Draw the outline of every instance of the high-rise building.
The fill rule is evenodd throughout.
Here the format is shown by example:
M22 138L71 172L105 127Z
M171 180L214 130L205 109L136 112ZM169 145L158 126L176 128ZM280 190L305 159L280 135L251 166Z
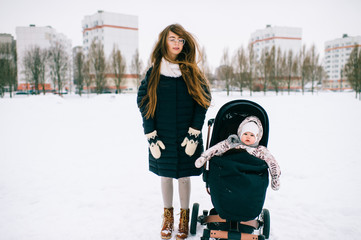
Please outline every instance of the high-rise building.
M42 49L48 50L58 42L62 43L66 52L69 57L69 66L73 65L72 64L71 59L72 49L72 45L71 40L61 33L57 33L55 29L49 26L42 27L38 27L34 25L31 25L27 27L16 27L16 44L17 50L18 84L18 90L28 90L29 88L33 88L29 82L25 74L24 63L24 57L27 51L36 46ZM49 72L45 76L45 89L54 89L57 87L52 85L52 83ZM72 79L71 75L71 71L69 71L69 75L66 80L65 84L65 88L68 88L71 83Z
M126 62L125 75L123 75L122 89L134 90L137 88L136 83L136 76L132 71L131 64L134 56L138 48L138 16L128 15L118 13L114 13L102 11L98 11L97 13L87 16L86 15L82 21L83 37L83 50L85 55L87 55L93 40L100 41L103 45L106 59L108 61L114 48L119 49ZM110 85L112 85L112 81L108 76L108 88L111 89L115 87Z
M288 53L291 49L294 57L298 54L302 47L302 28L290 27L283 27L267 25L265 29L257 30L251 34L251 37L249 42L253 47L256 59L258 61L260 60L264 50L269 52L274 45L276 52L280 49L284 53ZM297 90L301 88L301 83L299 77L293 76L290 85L290 89ZM262 86L261 81L262 76L252 84L254 89L263 89L263 84ZM283 83L279 85L279 89L283 89L288 88L287 83ZM268 88L272 88L271 84Z
M257 58L258 59L260 58L262 50L266 49L270 50L274 45L278 50L278 46L283 52L287 51L292 50L294 55L299 52L302 46L302 28L290 27L283 27L267 25L265 29L257 30L251 34L250 44L252 44Z
M361 47L361 36L356 36L352 37L344 34L342 38L339 38L325 42L324 61L323 65L325 70L327 74L327 79L323 80L323 89L333 90L350 89L349 82L345 81L345 77L342 73L344 67L347 62L350 55L354 47L357 46Z

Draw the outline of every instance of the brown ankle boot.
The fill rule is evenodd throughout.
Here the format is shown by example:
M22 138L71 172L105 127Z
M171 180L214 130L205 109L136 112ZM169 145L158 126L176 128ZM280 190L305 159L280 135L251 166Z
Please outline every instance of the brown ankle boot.
M164 208L163 223L162 225L161 236L162 239L170 239L172 236L172 232L174 228L174 223L173 208Z
M189 225L189 209L181 209L180 218L178 233L176 236L176 239L179 240L183 240L187 238L188 237Z

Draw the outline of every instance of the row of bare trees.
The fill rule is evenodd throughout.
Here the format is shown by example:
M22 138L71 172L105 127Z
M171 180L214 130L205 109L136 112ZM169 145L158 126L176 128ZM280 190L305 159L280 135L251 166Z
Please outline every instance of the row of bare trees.
M249 45L247 49L242 46L238 49L231 60L228 49L224 50L221 61L221 65L216 73L217 77L225 82L225 86L228 95L230 90L236 88L242 93L244 88L249 88L251 96L253 91L263 90L265 95L267 90L273 89L277 94L286 88L289 94L292 89L292 85L299 85L304 94L306 84L311 82L311 90L313 94L316 84L320 83L322 78L326 75L320 62L319 55L316 50L315 45L312 45L308 50L304 44L300 51L296 53L291 50L284 52L274 46L269 49L265 47L259 55L254 50L253 45Z
M81 95L85 86L88 92L94 86L95 93L103 93L107 88L109 84L107 79L112 79L116 88L116 92L120 93L126 66L126 61L120 50L115 45L108 59L106 59L103 44L94 40L91 44L88 54L84 54L82 50L78 51L74 57L72 66L70 61L71 57L61 42L56 43L48 49L43 49L36 45L29 48L24 54L22 63L24 67L24 73L28 83L34 87L34 93L39 94L42 90L45 95L46 90L45 86L47 77L51 78L53 86L60 92L64 89L66 82L71 80L71 73L74 65L74 82L76 86L77 92ZM135 73L139 83L139 78L142 66L139 56L138 49L133 57L131 65L133 73ZM0 77L8 79L8 75L1 72ZM15 65L14 75L16 79L16 62ZM1 79L0 88L4 85ZM8 67L0 69L12 69ZM0 65L4 63L1 60ZM14 55L16 58L16 50Z
M94 83L96 93L101 93L107 88L107 76L109 76L114 82L116 89L116 93L120 93L126 67L126 60L117 46L114 46L108 60L106 58L103 44L94 40L92 42L87 56L81 51L77 52L74 62L75 68L74 81L77 87L80 96L85 85L89 94L90 88ZM131 63L132 72L136 75L137 85L139 85L139 78L142 67L142 63L139 58L138 50L136 50Z
M34 94L39 94L41 90L45 95L46 89L46 79L48 75L51 79L54 87L58 89L58 91L62 91L64 87L66 82L71 76L69 72L71 68L70 57L66 50L64 45L60 42L55 42L53 46L48 49L40 48L39 46L35 45L31 47L24 52L23 62L24 72L27 82L33 86Z
M17 81L17 60L16 49L16 45L13 41L13 43L0 43L0 97L3 97L5 92L5 87L10 92L10 96L12 96L12 92L16 89Z
M250 44L246 49L242 45L231 58L228 49L224 50L220 66L216 71L217 79L222 79L228 94L231 89L237 89L242 93L243 89L248 88L250 92L263 90L265 95L270 88L277 93L284 90L291 91L294 86L301 89L304 94L306 84L310 83L310 92L314 92L315 88L326 75L320 63L319 55L314 45L308 48L304 44L300 51L296 53L291 50L284 52L274 46L269 49L263 49L261 53L256 53ZM107 61L104 51L104 46L99 42L93 41L87 55L80 51L76 55L74 59L74 82L77 86L77 91L81 96L84 86L89 91L93 85L96 93L101 93L106 89L108 84L107 79L112 79L116 88L116 92L120 93L126 66L126 60L115 45ZM27 81L34 86L36 94L42 90L45 94L45 84L47 75L51 78L54 87L61 91L67 80L70 80L72 68L69 61L70 57L60 41L48 49L42 49L36 45L25 51L22 63L24 67L24 71ZM8 44L0 43L0 97L4 94L6 88L11 91L17 87L17 70L16 47L14 43ZM343 70L343 73L358 96L361 91L361 50L356 46ZM131 63L131 70L136 76L138 87L143 65L136 50ZM209 67L205 64L202 67L208 78L212 79ZM205 50L203 49L203 64L207 62Z
M58 42L48 49L43 49L37 46L34 46L27 50L23 59L26 79L34 86L35 93L39 93L39 86L44 86L46 81L46 77L47 73L51 77L54 88L57 88L61 93L67 80L72 76L68 73L73 69L69 62L70 57L62 43ZM85 56L82 51L77 53L74 60L74 78L79 94L81 94L84 86L89 90L92 84L95 83L95 91L100 94L105 89L106 83L105 75L106 73L106 63L103 45L94 41L91 45L88 56ZM125 62L120 59L119 63L124 71ZM119 50L118 52L118 57L122 58ZM43 91L45 95L45 87L42 87ZM122 70L120 70L120 74L122 74Z
M360 49L357 44L352 51L348 60L344 67L342 76L343 75L346 77L352 88L356 93L356 99L358 96L361 101L361 49Z

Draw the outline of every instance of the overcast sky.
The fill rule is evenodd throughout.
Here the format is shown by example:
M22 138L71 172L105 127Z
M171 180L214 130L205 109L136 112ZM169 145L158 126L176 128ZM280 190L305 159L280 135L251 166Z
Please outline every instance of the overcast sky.
M27 26L32 23L38 26L52 26L58 32L63 33L72 40L73 46L82 44L82 32L81 21L85 15L91 15L100 10L139 16L139 43L140 57L145 64L148 60L153 46L160 32L168 25L174 23L179 23L196 36L201 46L205 47L209 64L214 68L219 65L224 48L228 48L232 55L241 45L246 46L252 33L257 30L265 28L267 24L278 26L301 27L303 32L303 43L310 47L313 42L323 56L324 42L330 40L341 37L345 33L355 37L361 35L361 0L301 0L297 1L289 0L159 0L101 0L97 1L87 0L63 0L59 1L45 0L0 0L0 33L11 33L16 39L15 32L16 26Z

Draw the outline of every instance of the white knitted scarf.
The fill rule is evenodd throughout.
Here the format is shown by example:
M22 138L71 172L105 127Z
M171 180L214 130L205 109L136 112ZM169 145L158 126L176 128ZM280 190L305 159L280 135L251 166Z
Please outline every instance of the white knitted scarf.
M170 77L180 77L182 75L178 64L174 64L168 61L164 58L162 58L160 70L161 75L162 75Z

